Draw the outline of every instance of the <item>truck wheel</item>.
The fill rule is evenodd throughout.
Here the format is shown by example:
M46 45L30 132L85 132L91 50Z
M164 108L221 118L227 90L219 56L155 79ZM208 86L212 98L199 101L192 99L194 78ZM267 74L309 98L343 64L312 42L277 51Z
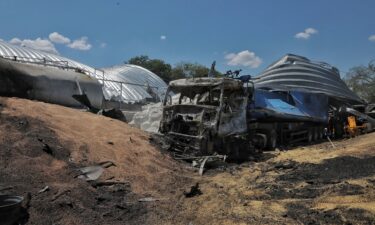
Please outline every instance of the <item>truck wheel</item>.
M240 139L236 140L231 140L228 144L228 148L230 148L230 151L228 157L228 161L233 161L239 163L243 162L249 159L251 152L249 147L250 143L247 142Z
M342 138L344 135L344 126L340 124L335 124L335 128L334 126L335 131L334 135L335 139Z
M267 138L267 142L266 149L269 150L274 150L276 148L277 142L277 134L275 130L273 129L268 133Z
M319 134L318 131L319 133L318 129L320 128L316 127L314 128L313 129L313 141L317 141L319 137Z
M307 142L310 143L312 142L313 138L313 133L312 129L308 129L307 136Z
M318 138L319 140L323 139L323 128L319 127L318 130L319 137Z
M366 128L365 126L366 133L372 132L373 128L372 129L372 124L370 123L366 123Z

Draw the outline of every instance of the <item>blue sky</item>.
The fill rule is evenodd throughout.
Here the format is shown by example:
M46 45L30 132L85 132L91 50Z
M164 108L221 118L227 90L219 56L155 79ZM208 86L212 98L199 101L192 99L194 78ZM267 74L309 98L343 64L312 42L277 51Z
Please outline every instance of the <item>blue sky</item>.
M217 69L224 72L230 69L243 69L244 73L256 75L271 63L287 53L299 54L315 60L325 61L337 67L342 71L348 71L351 67L367 63L375 58L375 1L365 0L358 1L342 0L316 0L312 1L294 0L266 0L260 1L230 0L147 0L128 1L120 0L67 0L63 1L45 0L0 0L0 38L18 44L31 45L37 48L43 47L48 50L56 51L60 54L95 67L103 67L118 64L136 55L144 54L154 58L164 59L168 63L174 64L181 61L196 62L209 66L213 60L217 60Z

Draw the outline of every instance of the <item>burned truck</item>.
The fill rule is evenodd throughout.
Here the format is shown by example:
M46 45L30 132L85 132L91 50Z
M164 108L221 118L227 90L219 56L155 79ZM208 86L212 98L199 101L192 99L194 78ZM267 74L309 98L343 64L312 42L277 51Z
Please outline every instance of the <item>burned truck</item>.
M246 85L240 80L228 78L191 78L177 80L170 82L163 104L163 112L159 130L168 140L173 150L182 156L202 156L216 154L227 155L230 159L237 160L245 159L254 149L252 143L251 132L248 132L247 123L247 109L248 101L252 98L253 90L253 85Z
M328 99L326 95L301 91L287 91L272 89L254 89L252 82L245 79L221 78L191 78L171 81L163 103L163 112L159 130L166 138L174 152L180 156L204 156L216 154L226 155L231 159L237 161L246 160L250 154L260 153L263 149L273 149L278 145L287 145L291 143L304 141L309 142L316 141L322 138L324 130L328 122Z
M216 153L223 154L237 158L244 157L255 150L273 149L303 142L309 143L320 140L324 137L339 137L349 125L348 120L348 113L354 114L352 110L339 110L353 105L364 105L362 100L346 86L337 69L325 63L311 61L305 57L289 54L270 66L261 74L250 81L239 77L240 70L227 72L226 76L230 76L233 78L194 78L172 81L164 101L163 113L160 130L180 154L184 154L190 151L196 155L210 155ZM368 108L362 112L369 112L368 116L356 113L356 123L366 131L372 131L375 125L371 117L372 108Z

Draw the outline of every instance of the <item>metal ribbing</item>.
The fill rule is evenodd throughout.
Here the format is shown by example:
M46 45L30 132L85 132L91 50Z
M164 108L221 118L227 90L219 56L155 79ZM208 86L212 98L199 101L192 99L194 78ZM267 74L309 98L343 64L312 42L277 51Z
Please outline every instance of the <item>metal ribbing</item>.
M122 85L122 95L120 98L121 88L121 83L106 81L103 90L104 96L108 99L121 100L125 102L138 102L151 97L147 90L147 83L161 98L166 90L167 84L162 79L155 74L141 67L133 65L121 65L104 69L104 79L124 82ZM57 55L25 47L16 46L0 40L0 56L11 59L16 56L21 61L33 63L41 63L44 59L53 63L56 65L64 65L60 62L66 62L69 67L82 69L88 75L97 79L102 83L103 73L89 66L67 58Z
M359 104L364 103L355 93L351 91L340 77L339 71L335 68L326 63L313 62L304 57L295 55L288 54L280 59L280 60L274 63L267 68L259 76L255 77L255 88L292 89L302 89L314 92L322 93L326 94L330 97L340 99L341 101Z

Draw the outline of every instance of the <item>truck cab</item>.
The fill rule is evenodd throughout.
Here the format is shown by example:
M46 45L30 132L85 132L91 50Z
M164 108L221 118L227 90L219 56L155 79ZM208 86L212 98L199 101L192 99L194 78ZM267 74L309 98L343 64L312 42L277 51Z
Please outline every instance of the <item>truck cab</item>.
M249 98L252 94L249 88L246 88L241 80L229 78L191 78L177 80L170 82L163 104L163 111L159 131L167 137L173 149L183 155L199 156L212 155L216 153L226 155L230 158L237 160L244 158L248 154L251 149L249 134L247 127L246 109Z

